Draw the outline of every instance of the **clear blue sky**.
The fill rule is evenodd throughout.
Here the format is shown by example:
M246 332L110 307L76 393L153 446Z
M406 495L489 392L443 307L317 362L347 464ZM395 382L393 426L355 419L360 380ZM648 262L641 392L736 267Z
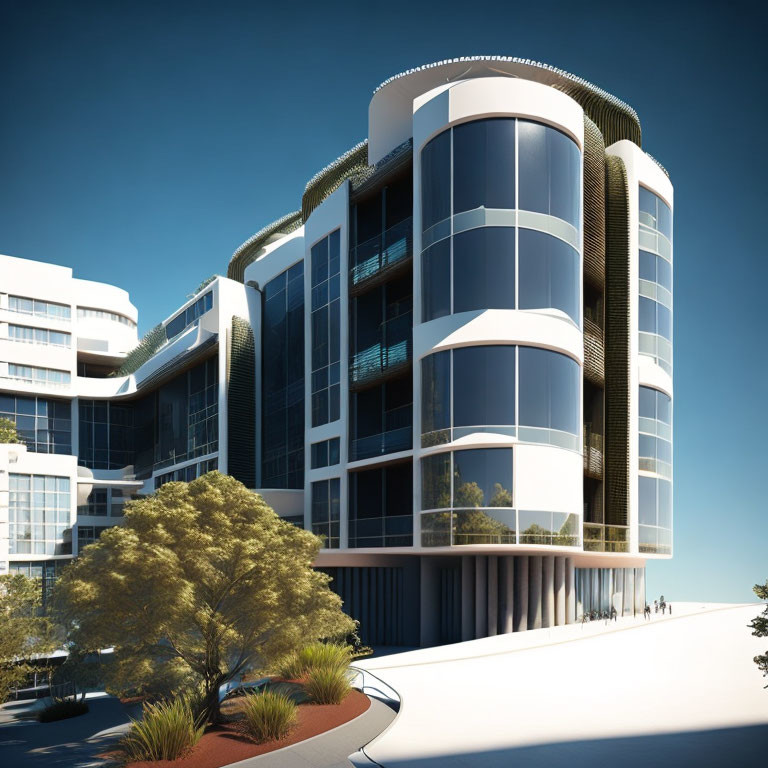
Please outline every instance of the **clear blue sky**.
M752 584L768 578L768 505L761 484L768 474L768 429L765 298L768 273L764 232L768 218L766 143L766 2L667 2L480 2L285 3L118 0L55 2L0 0L0 253L72 266L78 276L126 287L140 311L142 332L164 318L209 274L224 273L232 251L259 228L299 205L304 184L314 173L367 135L367 106L373 89L390 75L424 63L464 54L508 54L544 61L583 76L635 106L644 126L644 147L669 169L676 189L675 268L675 558L649 567L649 596L663 592L672 600L750 601Z

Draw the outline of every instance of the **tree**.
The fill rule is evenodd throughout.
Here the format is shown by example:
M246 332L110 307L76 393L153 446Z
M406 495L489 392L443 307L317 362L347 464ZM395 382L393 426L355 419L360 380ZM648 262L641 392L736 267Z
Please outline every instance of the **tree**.
M54 649L56 644L52 625L49 619L41 615L41 600L42 594L39 580L30 579L21 574L0 575L0 702L5 701L11 690L23 684L32 667L28 661L32 656L46 653Z
M0 443L6 444L13 443L14 444L22 442L18 436L16 424L13 420L3 417L0 420Z
M749 626L753 630L752 634L757 637L768 637L768 604L763 612L753 619ZM768 676L768 652L754 657L754 661L765 677ZM764 585L757 584L752 588L760 600L768 600L768 579ZM764 687L768 688L768 684Z
M160 675L164 685L203 690L203 711L207 718L217 719L219 686L249 670L265 668L274 660L313 640L348 635L356 624L341 612L341 599L328 588L330 577L311 568L322 543L319 538L280 519L262 499L233 478L213 471L190 483L170 482L150 496L127 504L124 525L109 529L63 572L54 590L54 607L78 648L88 651L114 646L116 657L109 672L112 688L131 686L137 691L152 691L152 681Z

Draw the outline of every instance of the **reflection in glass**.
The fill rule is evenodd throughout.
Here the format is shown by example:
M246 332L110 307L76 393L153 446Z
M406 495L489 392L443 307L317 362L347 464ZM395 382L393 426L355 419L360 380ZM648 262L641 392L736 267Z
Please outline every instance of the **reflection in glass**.
M454 426L515 425L515 346L499 346L462 347L453 351L454 361L453 383L454 387Z
M434 224L450 216L450 200L451 194L450 171L450 157L451 133L448 129L430 141L423 149L421 153L422 207L422 229L426 230Z
M450 265L450 253L451 241L449 237L424 250L421 257L422 263L422 289L423 309L422 321L426 322L433 319L451 314Z
M581 159L578 147L569 137L554 128L525 120L518 120L519 186L519 208L551 215L565 220L578 229L580 225L580 180Z
M548 308L559 309L569 316L576 324L580 325L580 259L577 251L560 239L538 231L520 228L518 238L518 279L519 309L539 309Z
M515 309L515 229L510 227L482 227L457 234L453 239L453 255L454 313L482 309Z
M521 425L559 430L576 434L580 432L579 416L580 412L579 400L580 396L580 369L576 362L563 354L538 348L520 346L519 351L519 406L518 423Z
M487 208L515 209L515 119L496 118L470 122L456 126L453 130L453 207L454 213L470 210L483 206Z

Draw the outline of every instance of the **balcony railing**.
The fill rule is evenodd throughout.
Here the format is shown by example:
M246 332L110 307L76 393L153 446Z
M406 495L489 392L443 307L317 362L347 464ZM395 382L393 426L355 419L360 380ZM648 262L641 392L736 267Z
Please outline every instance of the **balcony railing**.
M412 357L412 313L408 312L381 324L379 328L379 342L354 355L350 364L350 388L356 389L392 375L410 365Z
M352 288L360 288L367 284L372 284L406 263L412 256L412 218L409 217L380 234L358 245L351 250L350 260L353 265L350 274Z
M629 552L629 531L627 527L611 526L589 523L583 523L583 547L585 551L600 552Z

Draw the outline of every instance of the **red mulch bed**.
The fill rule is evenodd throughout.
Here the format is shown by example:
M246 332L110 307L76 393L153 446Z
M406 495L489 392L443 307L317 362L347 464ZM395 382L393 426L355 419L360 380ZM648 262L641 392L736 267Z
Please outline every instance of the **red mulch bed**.
M188 756L174 761L140 762L130 763L131 768L216 768L292 745L341 725L364 713L370 707L370 700L361 692L352 690L340 705L301 704L298 708L298 719L296 725L285 739L258 744L253 743L239 733L235 726L221 725L207 731Z

